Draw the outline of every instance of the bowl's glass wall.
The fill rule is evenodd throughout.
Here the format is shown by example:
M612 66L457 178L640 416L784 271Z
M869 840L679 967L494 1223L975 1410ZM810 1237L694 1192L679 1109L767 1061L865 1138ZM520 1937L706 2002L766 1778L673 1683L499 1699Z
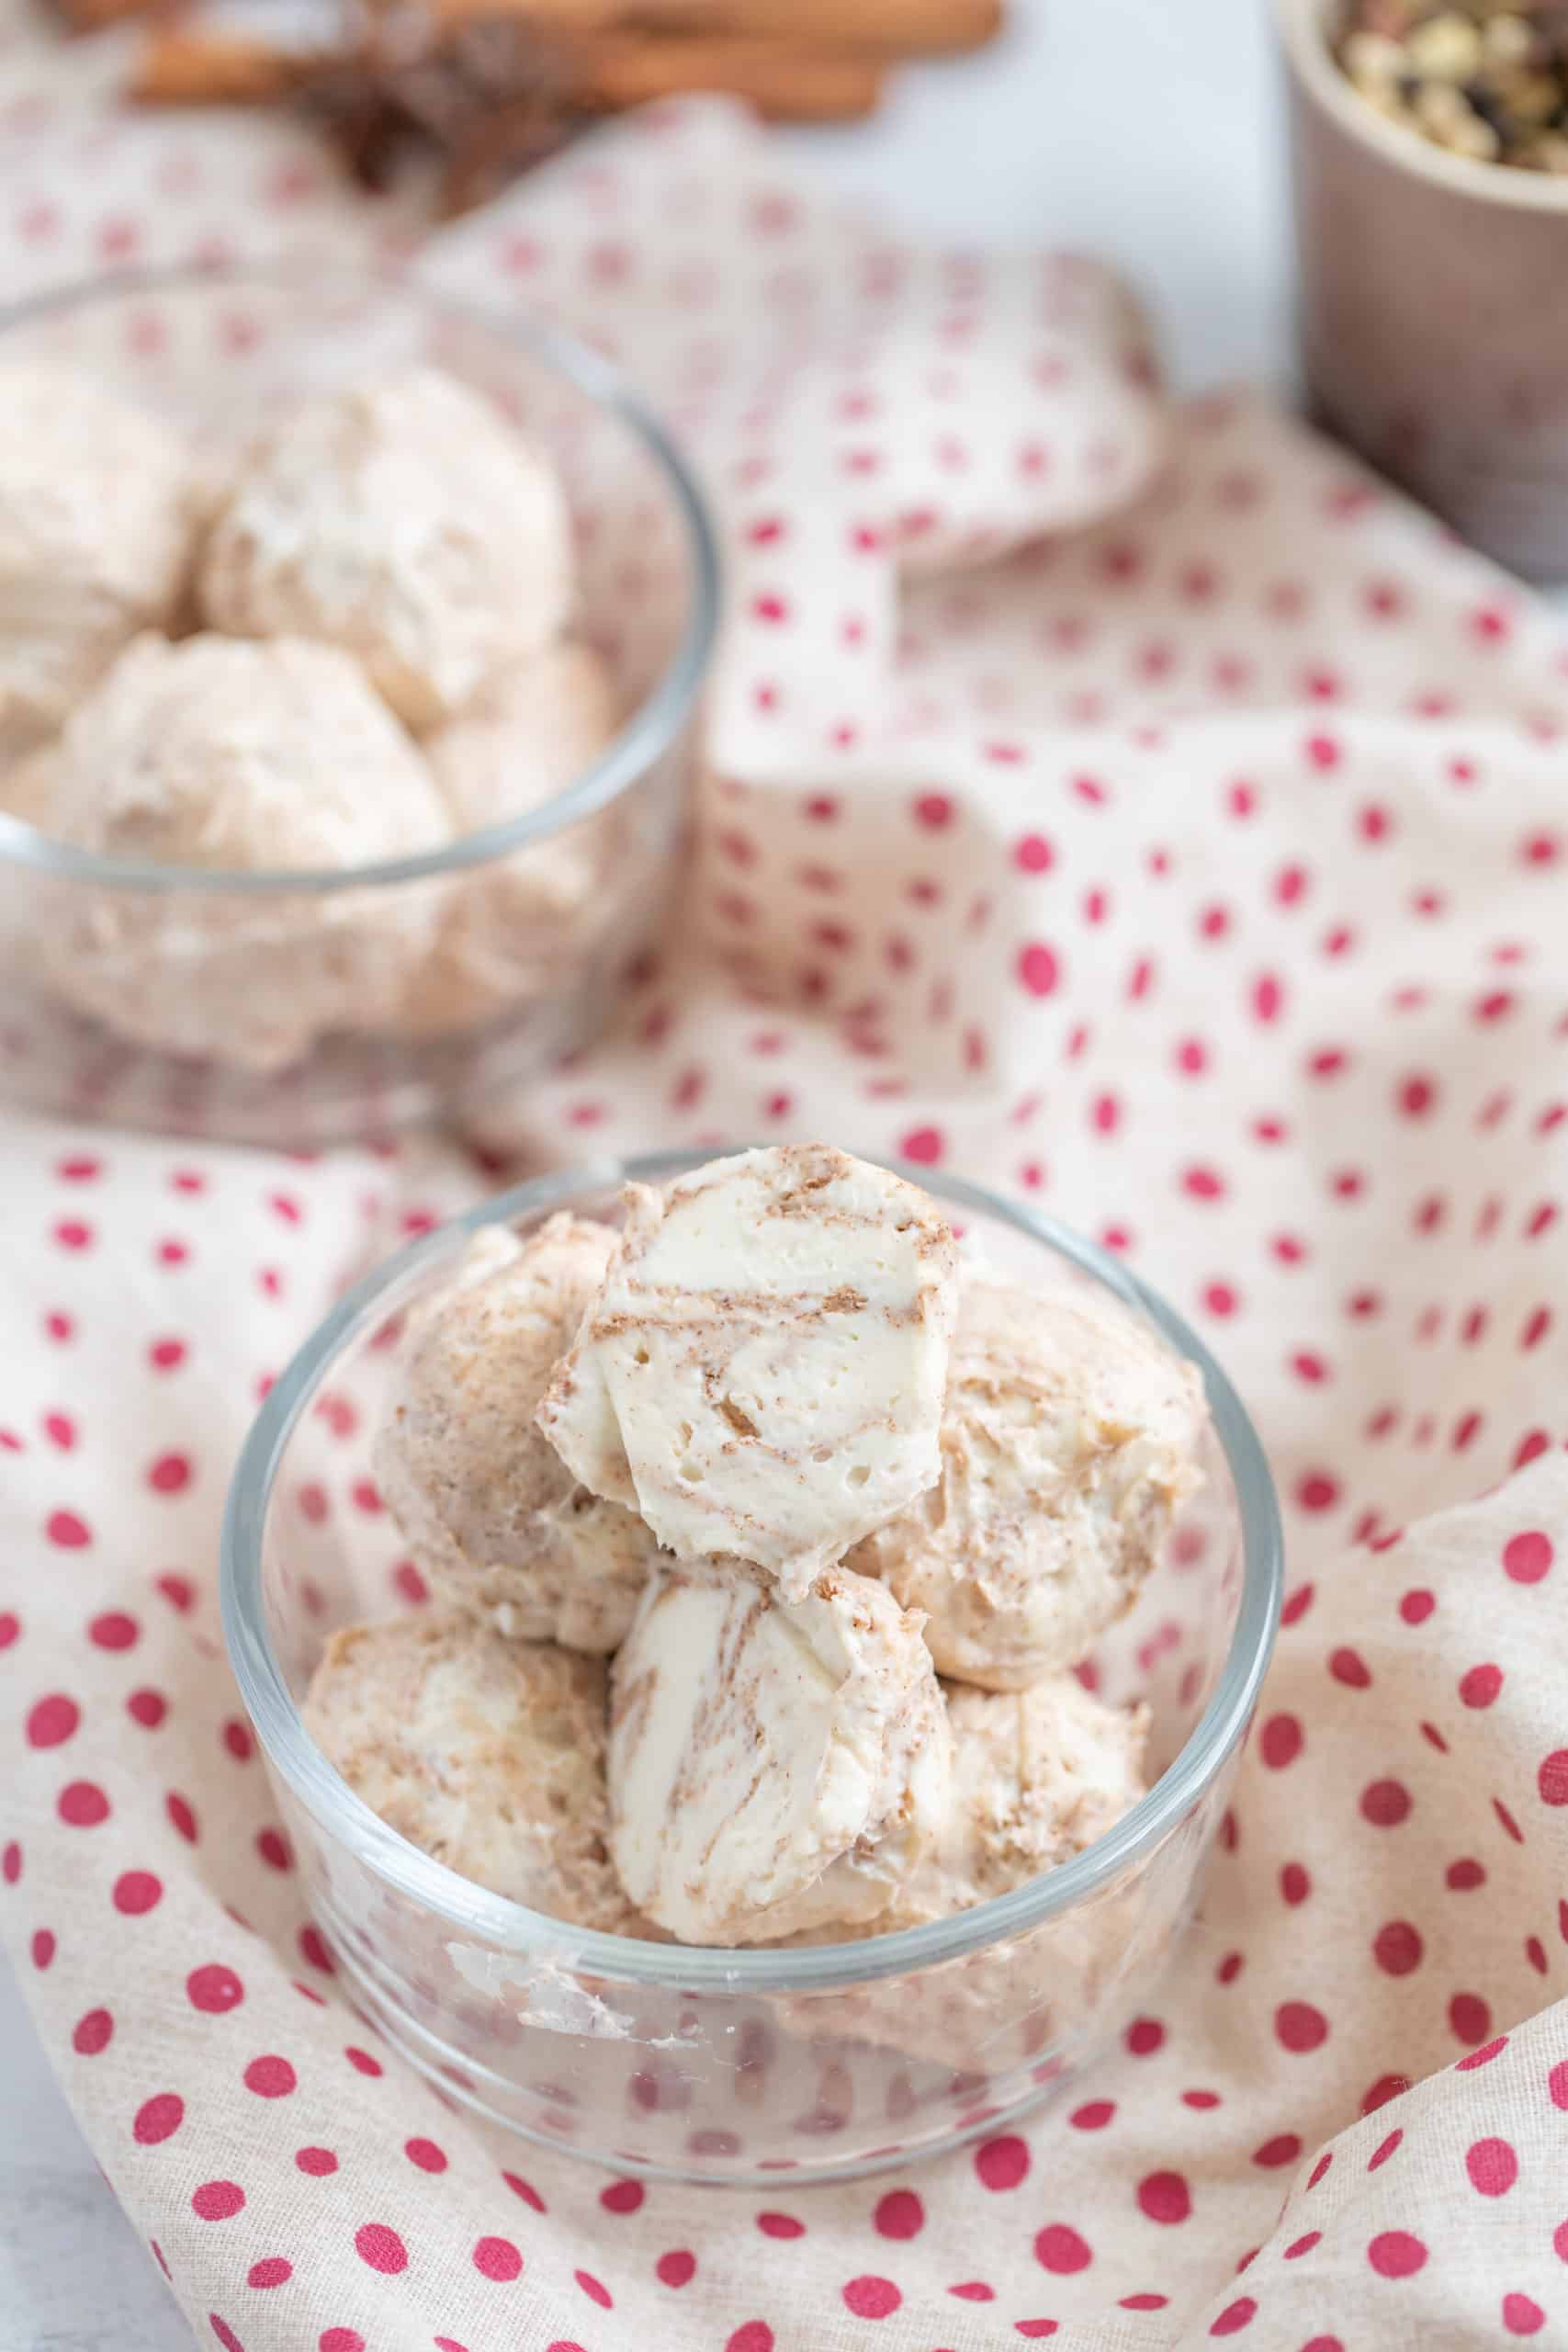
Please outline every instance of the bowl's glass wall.
M75 367L172 421L211 464L214 476L285 403L305 392L378 380L397 366L433 361L485 394L539 442L562 472L576 530L580 588L575 632L607 658L636 741L626 785L604 807L528 845L429 877L320 888L209 888L186 874L164 888L88 876L0 824L0 1089L39 1107L189 1132L304 1144L373 1133L536 1071L602 1026L620 977L656 930L674 868L694 746L672 673L701 663L711 626L711 584L685 498L663 450L611 399L576 380L552 345L447 309L407 282L325 276L198 276L88 292L9 319L0 329L0 359ZM508 909L504 970L479 1004L426 990L420 1017L365 1020L360 978L432 932L456 897L489 881ZM590 904L565 927L537 928L525 910L551 904L550 874L580 850L598 875ZM16 754L0 736L0 771Z
M449 2090L529 2132L613 2165L728 2179L854 2170L936 2146L1017 2112L1144 2004L1192 1904L1231 1778L1227 1758L1155 1847L1061 1915L962 1957L884 1975L877 1944L841 1946L847 1982L752 1989L758 1973L787 1973L795 1955L705 1955L696 1981L649 1981L634 1944L617 1967L600 1942L589 1969L572 1930L509 1908L506 1926L463 1917L464 1883L446 1874L443 1910L394 1881L367 1849L364 1815L331 1779L313 1790L287 1757L293 1725L275 1726L275 1780L317 1912L358 1996L389 2036ZM384 1289L321 1372L283 1446L260 1511L260 1591L265 1636L293 1700L301 1699L328 1631L347 1621L422 1605L419 1575L367 1483L369 1446L405 1308L448 1275L464 1237L455 1233ZM1146 1697L1154 1717L1152 1764L1161 1771L1188 1743L1217 1686L1237 1625L1247 1532L1224 1451L1210 1440L1205 1489L1185 1514L1135 1610L1108 1638L1088 1669L1109 1698ZM998 1217L964 1220L988 1258L1037 1283L1089 1281L1043 1240ZM614 1190L576 1198L581 1213L616 1217Z

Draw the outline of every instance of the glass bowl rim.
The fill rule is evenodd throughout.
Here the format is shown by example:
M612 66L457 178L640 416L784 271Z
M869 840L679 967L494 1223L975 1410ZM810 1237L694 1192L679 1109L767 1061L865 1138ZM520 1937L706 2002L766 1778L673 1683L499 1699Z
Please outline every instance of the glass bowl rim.
M389 1289L481 1227L551 1211L629 1182L660 1184L721 1154L679 1149L578 1163L491 1197L395 1251L345 1294L288 1362L265 1397L235 1464L224 1514L220 1572L223 1634L243 1698L273 1767L321 1828L387 1882L458 1929L504 1948L615 1981L730 1993L795 1993L849 1986L960 1959L1066 1912L1129 1865L1146 1860L1213 1781L1245 1735L1273 1647L1283 1589L1282 1539L1276 1491L1258 1437L1229 1378L1182 1317L1116 1258L1055 1219L973 1182L890 1159L880 1162L949 1204L998 1219L1055 1251L1143 1313L1201 1373L1239 1511L1245 1564L1236 1622L1224 1667L1202 1716L1158 1781L1109 1831L1077 1856L1002 1895L936 1922L851 1942L780 1951L652 1943L576 1927L478 1887L393 1831L355 1795L309 1736L267 1636L262 1590L263 1536L271 1490L288 1439L344 1345L375 1318Z
M260 285L320 292L339 287L362 298L376 291L412 298L433 316L476 327L516 345L621 423L649 455L683 528L692 582L691 608L676 648L661 674L606 747L568 785L536 808L434 849L397 859L326 868L207 869L114 857L63 842L0 809L0 860L110 888L148 893L228 896L321 895L394 887L443 876L511 854L561 832L607 807L644 776L675 740L706 676L719 625L721 569L716 529L705 494L657 413L617 368L569 331L539 318L516 318L439 292L412 267L374 264L318 269L286 260L272 264L194 265L102 274L0 305L0 363L9 330L97 304L203 286L220 293Z

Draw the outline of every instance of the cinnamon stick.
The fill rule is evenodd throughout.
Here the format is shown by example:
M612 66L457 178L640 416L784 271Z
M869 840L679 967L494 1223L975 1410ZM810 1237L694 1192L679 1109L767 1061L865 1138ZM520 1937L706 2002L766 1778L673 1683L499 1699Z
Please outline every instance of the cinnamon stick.
M684 92L721 92L745 98L768 119L820 121L852 119L871 113L878 100L881 74L875 60L849 51L806 48L792 41L741 38L681 39L611 34L574 42L563 51L563 101L585 112L616 112ZM352 73L352 62L276 51L256 41L227 33L154 35L142 54L129 93L139 104L165 106L266 105L316 86L336 66Z
M980 48L995 37L1003 20L1002 0L431 0L432 14L446 26L481 16L518 15L550 31L775 40L806 49L850 49L908 56L954 53Z
M573 95L587 108L615 113L650 101L691 92L721 92L750 101L766 119L799 121L852 120L873 113L880 96L881 72L875 60L849 51L807 47L797 42L739 37L659 39L629 33L599 37L581 45L581 78Z
M276 50L248 37L220 32L185 34L173 32L156 35L142 51L127 94L137 103L158 106L271 105L309 87L326 62L319 56Z
M55 0L56 10L72 32L90 32L152 12L152 0Z

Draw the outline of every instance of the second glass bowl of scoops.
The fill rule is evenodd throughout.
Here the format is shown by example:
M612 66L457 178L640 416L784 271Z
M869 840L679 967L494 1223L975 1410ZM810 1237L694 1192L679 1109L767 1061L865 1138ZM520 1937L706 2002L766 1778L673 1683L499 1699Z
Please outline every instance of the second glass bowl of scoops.
M615 371L585 346L547 326L464 311L408 277L286 268L118 278L41 298L0 315L0 368L60 371L180 435L202 478L221 486L245 449L303 399L353 393L433 367L521 433L559 480L570 514L575 582L566 636L605 681L612 711L589 756L544 797L519 767L515 814L502 774L492 819L413 854L248 868L85 847L51 834L6 740L5 679L0 676L0 1091L39 1110L173 1131L301 1147L384 1133L528 1077L593 1035L653 936L677 864L694 751L693 712L712 650L718 605L716 543L700 492L662 427ZM379 988L389 956L416 936L433 947L403 995ZM440 959L466 924L458 986ZM163 624L178 641L202 616L177 611Z

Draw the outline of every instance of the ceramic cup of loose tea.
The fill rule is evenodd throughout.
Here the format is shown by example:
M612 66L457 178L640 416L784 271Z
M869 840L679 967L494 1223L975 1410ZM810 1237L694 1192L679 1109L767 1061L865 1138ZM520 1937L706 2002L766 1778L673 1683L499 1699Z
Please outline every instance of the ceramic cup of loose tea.
M1289 77L1303 366L1319 419L1485 551L1536 580L1568 581L1568 6L1548 0L1275 0Z

